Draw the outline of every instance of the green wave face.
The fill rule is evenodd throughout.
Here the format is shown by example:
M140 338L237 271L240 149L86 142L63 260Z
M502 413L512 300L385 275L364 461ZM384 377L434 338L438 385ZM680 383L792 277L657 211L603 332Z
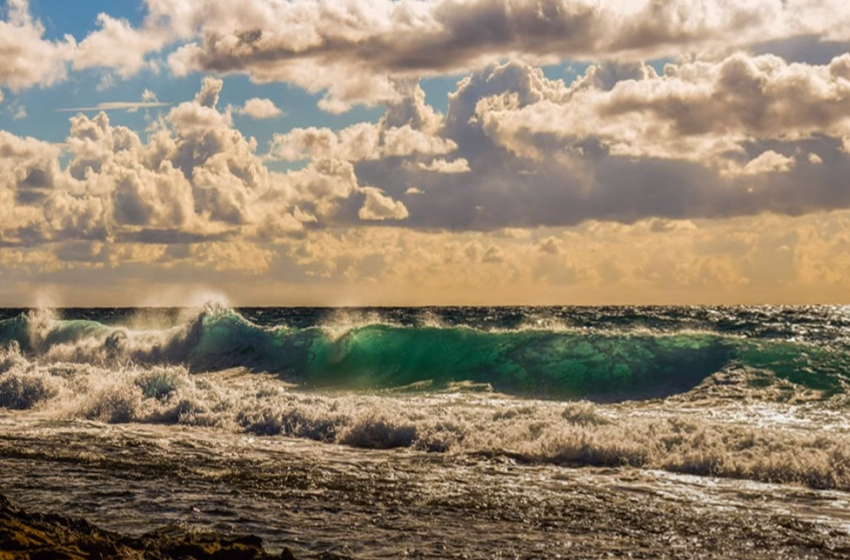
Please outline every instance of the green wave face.
M709 334L650 335L646 334L598 334L534 331L497 333L458 329L409 329L384 326L369 326L353 330L335 341L319 331L288 334L281 342L288 360L277 369L316 386L377 387L399 387L428 380L439 386L460 381L486 382L501 392L573 398L619 399L657 397L687 391L731 363L773 371L776 376L813 389L834 393L842 390L845 372L850 371L850 361L844 354L785 342L752 342Z
M112 358L150 364L183 364L195 373L237 367L272 373L308 387L373 389L404 387L424 383L435 389L457 382L487 383L500 392L561 398L589 398L611 400L657 397L685 392L730 364L771 371L779 378L832 395L844 391L850 360L845 352L824 347L779 340L759 340L714 333L687 332L660 334L643 331L631 332L572 330L485 330L462 327L404 327L373 323L340 331L318 327L294 328L258 326L230 309L207 310L188 323L160 332L141 334L91 321L54 321L44 326L39 337L32 336L33 326L19 318L0 322L0 342L16 341L27 353L47 356L56 345L79 346L78 352L61 354L85 361L87 351L97 352L97 359Z
M290 347L295 345L301 356L286 365L292 373L310 383L323 386L394 387L429 381L439 386L452 382L467 381L489 383L498 391L559 396L595 396L599 397L650 396L686 389L722 367L730 358L730 348L723 339L707 336L606 336L532 331L524 332L490 333L463 329L409 329L384 326L369 326L353 330L335 341L319 331L286 337L287 356L295 357L299 354Z

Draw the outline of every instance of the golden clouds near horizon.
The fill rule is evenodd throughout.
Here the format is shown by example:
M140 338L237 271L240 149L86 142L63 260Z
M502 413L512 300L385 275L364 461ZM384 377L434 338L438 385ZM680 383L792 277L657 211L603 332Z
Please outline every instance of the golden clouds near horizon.
M27 279L39 278L41 283L54 286L63 301L84 304L131 304L150 299L156 291L170 292L176 300L163 303L177 304L198 286L228 294L233 304L262 305L576 304L741 303L814 303L843 302L850 299L850 211L794 217L767 215L718 221L676 221L652 219L629 225L595 222L576 227L503 232L432 233L381 227L325 230L282 244L220 241L181 246L137 244L79 246L72 253L65 248L0 249L1 278L7 281L1 305L26 304L30 295ZM129 291L114 287L104 295L97 286L131 284ZM80 275L85 268L108 269L108 274Z

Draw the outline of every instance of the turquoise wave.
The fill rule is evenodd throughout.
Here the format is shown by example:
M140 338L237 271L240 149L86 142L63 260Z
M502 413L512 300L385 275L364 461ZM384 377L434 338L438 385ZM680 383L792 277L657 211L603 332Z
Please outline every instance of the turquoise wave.
M62 321L30 313L0 322L0 344L18 344L23 352L40 359L103 362L114 360L142 364L181 364L194 373L238 367L275 374L306 387L372 389L395 388L425 384L435 389L459 382L486 383L499 392L560 398L590 398L609 400L657 397L685 392L730 364L768 370L782 379L831 395L844 391L850 370L850 360L845 352L791 341L750 339L714 333L694 332L668 333L537 329L485 330L462 327L405 327L375 323L343 328L308 327L304 328L260 327L228 308L210 308L183 324L168 329L139 331L89 320Z

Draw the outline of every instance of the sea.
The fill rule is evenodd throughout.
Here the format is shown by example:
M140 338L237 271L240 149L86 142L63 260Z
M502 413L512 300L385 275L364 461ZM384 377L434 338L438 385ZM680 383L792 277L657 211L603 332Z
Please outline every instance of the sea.
M220 302L198 308L0 309L0 492L25 509L83 517L104 528L138 536L152 529L261 535L271 552L288 548L299 558L850 558L850 308L841 306L625 307L235 308Z

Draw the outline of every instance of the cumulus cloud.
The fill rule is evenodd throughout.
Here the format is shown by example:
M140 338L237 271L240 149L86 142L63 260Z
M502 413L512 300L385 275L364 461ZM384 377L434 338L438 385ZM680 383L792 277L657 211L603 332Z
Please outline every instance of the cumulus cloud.
M401 219L405 207L376 192L361 190L351 163L337 159L316 160L301 170L281 174L270 171L256 152L257 144L232 127L230 112L217 109L222 81L208 77L194 99L180 104L152 123L145 142L130 128L113 125L104 110L92 118L80 113L70 119L70 133L64 145L69 162L63 167L60 163L61 147L0 131L0 244L7 246L28 246L65 241L114 241L122 243L196 243L240 236L271 241L303 229L305 224L333 224L343 202L350 198L353 206L365 201L365 219ZM142 98L155 99L148 91Z
M847 206L850 202L842 178L850 166L843 148L847 132L848 83L843 76L844 55L825 65L789 64L775 57L734 54L713 62L685 61L669 64L661 74L641 63L595 65L571 85L546 78L541 70L522 62L510 62L477 72L462 80L449 98L449 109L436 135L456 143L452 158L465 160L470 171L457 175L427 171L439 165L434 159L398 163L388 159L356 161L357 178L397 198L414 186L425 194L405 200L411 226L483 229L574 224L593 219L629 222L655 216L664 218L719 217L774 212L794 214Z
M443 158L439 158L427 163L421 161L417 164L419 169L439 173L465 173L470 171L469 165L468 161L463 158L460 158L450 161Z
M246 101L244 106L237 110L241 114L249 116L255 119L272 119L280 116L284 113L269 99L252 98Z
M583 58L664 56L690 49L744 44L806 33L840 33L850 18L850 11L842 2L832 1L829 10L815 11L803 0L780 3L768 0L694 2L690 0L670 2L612 2L601 5L571 0L545 0L541 2L509 2L505 0L441 0L419 3L383 0L376 2L247 2L232 10L221 10L200 24L201 41L188 43L168 58L173 70L179 73L191 70L249 73L256 81L288 81L312 91L328 90L327 107L341 109L353 102L389 101L399 97L386 83L386 77L465 71L513 54L548 61Z
M30 225L41 217L39 206L46 201L57 185L59 172L58 157L60 148L31 138L20 138L0 129L0 224L4 224L0 233L0 245L10 245L27 244L38 241L44 237Z
M553 236L549 236L538 243L539 250L546 254L555 255L561 253L562 241L557 238Z
M223 80L210 76L208 76L203 79L200 91L199 91L195 97L195 103L206 108L215 108L218 103L220 94L223 87Z
M376 123L358 123L335 132L329 128L295 128L284 134L274 134L268 157L285 161L296 161L320 158L334 158L355 162L368 160L373 161L388 158L405 158L413 156L429 159L434 156L452 153L457 147L455 142L440 135L444 118L425 103L425 94L418 83L398 84L406 92L403 98L387 105L385 115Z
M779 173L788 171L794 167L795 163L795 158L784 156L772 150L768 150L751 160L741 169L741 173L748 175L757 175L765 173Z
M66 145L68 165L60 165L58 147L6 134L2 167L3 244L32 246L60 239L158 243L250 239L273 242L331 227L354 226L364 221L420 229L479 230L571 226L589 221L631 223L652 218L681 221L774 212L795 215L850 206L845 177L850 176L847 116L837 108L846 104L845 56L824 65L790 64L774 57L735 54L714 61L686 60L669 64L661 74L641 63L609 63L593 66L572 84L547 78L539 68L517 61L491 66L463 78L450 96L446 115L434 112L415 83L396 84L405 97L388 104L383 118L342 128L297 128L274 137L268 155L258 155L256 141L233 128L233 107L219 108L223 80L205 77L195 98L177 105L151 124L146 138L110 122L106 114L73 116ZM543 259L567 254L556 240L543 240L534 251ZM304 167L275 173L267 165L269 159L305 162ZM501 262L505 256L483 244L476 253L477 262ZM760 99L762 114L755 114L749 98ZM155 103L155 96L145 94L142 102ZM795 114L795 101L807 100Z
M573 142L583 139L597 139L611 154L638 157L680 158L701 161L713 159L721 166L730 154L742 154L741 143L755 138L797 140L819 135L842 136L850 129L846 108L850 102L850 81L843 76L850 57L847 53L825 65L790 64L773 55L751 56L736 54L717 62L694 61L667 65L661 77L646 66L640 77L613 82L610 88L598 82L599 68L595 67L558 97L525 102L519 101L504 93L481 100L475 113L483 122L488 134L509 150L524 156L544 156L546 142Z
M359 103L372 104L396 101L406 95L399 83L411 78L467 72L507 58L522 57L537 64L568 60L633 59L677 56L684 52L715 51L807 36L820 40L845 40L850 29L850 8L841 0L792 0L700 1L614 0L600 4L583 0L392 0L323 2L311 0L252 0L228 5L210 0L146 0L147 16L136 29L126 21L101 14L98 28L83 40L74 56L74 68L107 67L126 77L146 68L156 68L156 56L175 43L180 46L168 55L168 67L177 76L192 72L245 73L257 82L288 82L314 93L325 92L319 107L337 113Z
M408 210L401 201L396 201L386 195L379 189L371 187L363 187L366 196L362 208L358 211L358 216L363 220L383 221L384 220L403 220L409 216Z
M227 274L250 268L297 281L332 278L351 283L428 277L436 285L482 293L481 286L618 286L666 288L707 284L745 286L783 282L844 282L828 263L846 272L840 210L850 208L850 53L850 9L844 0L614 0L607 2L576 0L247 0L238 4L208 0L146 0L146 15L139 25L103 14L88 37L49 39L24 0L9 0L0 27L0 95L61 82L70 67L89 72L104 90L142 71L206 72L197 95L166 105L147 89L138 101L119 101L71 109L70 132L62 145L0 132L0 260L43 271L155 260L164 267L201 266ZM224 78L235 72L258 82L287 82L319 95L321 109L341 113L356 104L383 105L385 114L375 122L283 129L264 150L235 126L284 114L269 98L253 97L240 106L221 106ZM443 115L426 102L420 78L462 75ZM162 107L143 133L115 124L107 112ZM572 84L552 77L538 66L568 60L592 63ZM15 94L2 113L10 118L25 106ZM665 57L667 65L644 63L646 57ZM770 234L790 223L796 231Z
M133 28L127 20L114 18L102 12L97 19L98 29L89 34L80 44L73 61L74 69L84 69L94 67L105 67L116 70L120 76L126 78L136 74L143 69L156 69L156 62L145 59L148 53L157 51L174 37L167 28L154 25L149 21L147 25L140 29Z
M390 126L386 118L378 123L359 123L335 132L328 128L296 128L285 134L275 134L270 149L270 156L285 161L296 161L314 158L336 158L350 161L375 160L386 158L399 158L413 155L426 156L444 155L453 152L457 147L454 141L439 136L429 131L420 130L409 124L398 126ZM462 162L453 162L454 169L462 168ZM443 169L447 166L444 160Z
M48 86L65 79L67 72L67 64L74 57L77 46L73 37L66 35L62 40L52 41L44 39L45 30L41 22L30 17L28 0L6 0L6 20L0 20L0 87L7 87L14 91L18 91L35 86Z

